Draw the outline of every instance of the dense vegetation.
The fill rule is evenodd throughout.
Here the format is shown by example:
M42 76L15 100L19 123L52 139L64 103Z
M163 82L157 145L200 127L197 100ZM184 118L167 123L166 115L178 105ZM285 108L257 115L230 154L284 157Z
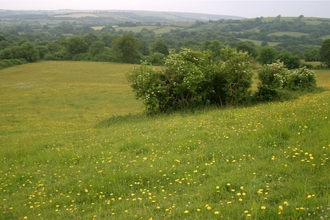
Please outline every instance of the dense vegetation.
M321 61L328 65L329 55L319 48L324 47L326 52L328 47L325 39L330 37L330 21L326 19L308 18L301 16L297 18L283 18L279 16L273 19L265 18L229 20L224 19L183 23L127 21L115 23L105 19L103 23L98 19L93 20L88 14L79 18L67 14L58 21L59 15L46 15L49 17L53 16L55 20L46 22L40 18L40 14L33 19L22 20L22 18L12 19L17 15L4 13L0 27L0 68L11 66L26 62L33 62L37 60L82 60L139 63L142 59L157 65L163 65L166 57L170 51L178 51L182 48L189 48L195 50L210 50L215 53L225 46L230 46L240 51L245 51L261 63L271 63L279 59L286 64L286 68L296 68L301 65L300 60L311 61Z
M180 52L176 54L171 54L166 60L164 69L157 70L145 63L128 73L127 77L138 99L142 99L148 113L170 112L168 111L192 109L208 106L219 106L230 105L230 106L255 103L261 101L280 100L286 91L313 91L316 87L316 79L314 73L306 68L295 69L290 71L282 62L273 63L264 65L258 70L259 82L257 91L253 94L251 89L253 81L253 70L252 59L247 52L238 52L230 47L226 47L220 51L220 57L209 51L200 52L188 49L184 49Z

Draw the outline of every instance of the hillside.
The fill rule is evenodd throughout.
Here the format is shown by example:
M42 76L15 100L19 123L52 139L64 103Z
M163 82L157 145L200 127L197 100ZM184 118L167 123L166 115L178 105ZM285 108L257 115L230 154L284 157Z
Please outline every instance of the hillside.
M143 115L141 102L135 100L123 74L135 65L88 62L40 62L6 69L0 71L0 209L0 219L183 219L327 219L330 214L329 174L330 140L329 134L330 104L330 94L328 90L312 93L291 101L263 104L242 108L225 108L150 117ZM317 70L318 85L329 89L329 71Z
M128 11L124 10L120 11L116 10L85 11L73 10L41 11L20 11L2 10L0 14L0 22L9 22L18 23L22 22L27 23L32 22L36 22L40 21L53 23L57 21L73 21L86 23L91 22L93 23L98 22L104 22L119 23L127 21L134 22L189 22L199 20L206 21L210 20L229 19L237 20L238 19L243 19L243 17L224 15L203 14L197 13L169 12L141 11Z

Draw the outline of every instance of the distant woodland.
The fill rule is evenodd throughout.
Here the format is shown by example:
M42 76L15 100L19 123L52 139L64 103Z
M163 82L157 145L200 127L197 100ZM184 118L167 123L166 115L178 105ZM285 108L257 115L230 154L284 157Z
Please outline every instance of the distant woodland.
M247 52L257 61L261 63L270 63L277 59L285 60L293 65L302 65L302 61L324 61L324 54L320 54L321 46L330 36L330 19L318 18L307 18L302 15L298 17L283 17L279 16L271 18L260 17L253 19L246 19L237 17L182 13L176 13L116 11L82 12L72 11L8 11L0 10L0 69L14 65L41 60L83 60L109 62L140 63L143 59L155 65L163 65L165 59L171 51L178 52L182 47L201 51L210 50L216 55L223 47L228 46Z

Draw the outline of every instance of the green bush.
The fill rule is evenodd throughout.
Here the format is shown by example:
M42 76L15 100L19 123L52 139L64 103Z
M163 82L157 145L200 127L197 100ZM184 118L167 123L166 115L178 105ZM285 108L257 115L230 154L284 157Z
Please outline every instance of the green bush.
M92 55L89 53L78 53L80 54L73 55L72 60L77 61L90 61L92 59Z
M62 50L55 53L51 54L46 54L44 58L46 60L53 60L57 61L62 60L70 60L72 59L72 55L67 51L66 50Z
M284 100L289 99L285 97L292 97L294 96L291 91L313 91L316 87L316 77L313 72L305 67L289 71L288 69L284 67L284 64L278 61L277 63L268 64L259 69L258 75L260 82L258 85L258 89L256 93L254 98L258 101Z
M301 66L301 68L306 67L308 69L313 69L313 65L308 63L302 63Z
M282 62L277 61L276 63L268 64L262 66L258 71L258 76L259 80L258 89L256 93L255 94L255 99L258 101L268 101L272 100L277 99L279 95L277 91L281 90L286 83L287 76L288 74L288 70L284 65Z
M250 90L253 80L253 74L250 55L246 52L238 52L235 50L228 47L221 50L220 60L217 64L216 68L217 68L215 76L214 85L216 89L216 94L219 99L221 105L235 105L244 103L248 98L251 94Z
M17 65L21 65L26 63L28 62L24 59L2 59L4 60L0 60L0 69L2 69Z
M161 97L166 95L168 92L164 84L164 80L160 79L164 77L161 71L157 71L150 66L146 63L142 63L140 66L127 73L127 78L131 85L131 86L135 92L136 99L142 99L145 106L147 112L151 113L155 113L161 111L166 103L166 101Z
M290 90L309 91L311 91L315 89L316 87L316 77L314 73L310 70L305 67L302 68L290 71L287 77L285 88L289 89Z
M127 74L127 77L138 99L142 99L148 113L153 113L196 108L208 105L236 105L242 103L249 95L252 82L252 68L249 55L245 53L238 52L228 47L221 50L222 57L220 61L214 63L212 51L196 51L188 49L184 49L177 53L173 53L168 56L165 63L165 68L157 71L150 66L144 63Z

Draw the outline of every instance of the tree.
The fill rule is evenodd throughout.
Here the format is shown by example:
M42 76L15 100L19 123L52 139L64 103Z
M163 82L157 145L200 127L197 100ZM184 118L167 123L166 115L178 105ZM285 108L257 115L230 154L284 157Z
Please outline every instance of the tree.
M2 50L6 48L11 46L11 43L7 42L9 41L4 40L2 41L0 41L0 50Z
M85 35L83 38L84 41L90 46L91 46L93 42L99 41L98 37L94 34L90 34L92 33Z
M4 36L0 35L0 42L4 40L6 40L6 38Z
M285 67L288 69L296 69L300 67L301 62L299 56L295 55L295 56L288 52L281 52L277 57L277 59L284 63Z
M127 63L135 63L136 61L137 56L138 56L139 52L138 50L140 46L140 42L130 34L126 34L116 39L114 45L114 49L117 54L118 61L119 61Z
M322 43L320 50L320 60L326 65L328 66L326 67L330 67L330 39L325 39Z
M76 36L73 36L68 40L67 47L68 52L72 55L75 55L80 53L84 53L88 52L89 48L88 44L80 37Z
M107 33L103 33L101 36L102 41L104 42L106 47L109 47L114 39L115 37Z
M66 48L61 45L55 42L49 42L51 43L47 44L47 47L50 52L50 53L54 53L58 52L62 50L66 50L64 49Z
M25 60L29 62L34 62L38 60L39 58L39 53L37 49L36 50L35 45L29 42L25 42L27 43L23 43L20 47L21 47L22 55Z
M151 44L151 50L153 53L157 52L162 54L166 56L169 55L168 45L167 45L160 37L157 41Z
M215 41L208 41L204 42L203 47L202 45L202 50L208 50L212 52L215 59L221 58L220 57L220 52L222 48L224 48L223 44L217 40L213 40Z
M247 52L249 55L255 58L258 55L256 50L254 46L255 45L252 45L248 43L242 41L238 41L240 42L236 43L236 47L237 51Z
M312 50L305 50L304 53L304 57L305 61L317 61L321 60L319 58L319 49L314 49Z
M103 52L105 48L105 43L101 41L96 41L92 43L90 47L90 52L92 55L93 56L94 56Z
M261 64L270 64L274 62L275 62L277 52L276 52L275 48L274 48L270 46L266 46L261 48L259 55L257 59Z
M43 46L39 45L40 46L36 46L36 50L38 51L38 55L40 59L44 59L45 55L49 53L49 50L47 46Z
M142 55L146 56L150 54L149 45L146 41L142 40L141 42L141 46L140 46L139 50L142 54Z
M150 55L146 57L146 60L149 61L147 62L152 64L155 65L163 65L165 63L165 59L163 58L165 58L164 54L156 52L154 53L153 53Z

